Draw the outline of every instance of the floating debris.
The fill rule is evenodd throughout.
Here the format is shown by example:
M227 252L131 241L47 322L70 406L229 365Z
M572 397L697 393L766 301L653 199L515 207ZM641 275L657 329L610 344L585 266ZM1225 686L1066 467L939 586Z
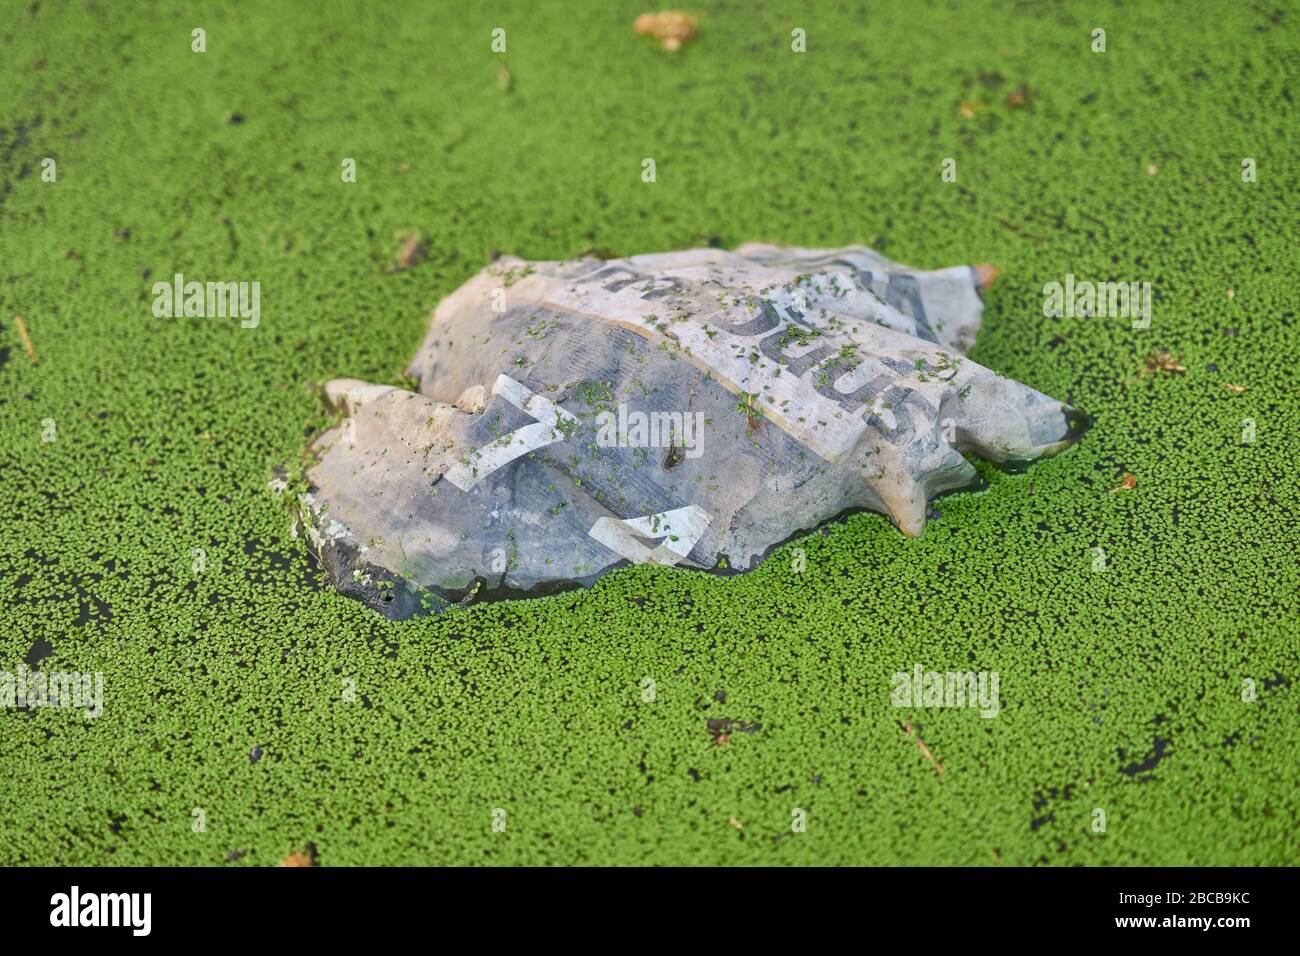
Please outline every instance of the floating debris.
M930 763L935 771L937 776L941 776L943 772L943 767L919 735L914 732L911 723L901 724L904 731L910 739L912 739L922 754Z
M798 529L815 527L855 507L885 513L909 537L922 533L931 498L979 480L966 454L1017 465L1056 453L1077 439L1085 419L1064 404L968 360L983 310L980 292L997 275L992 266L960 266L926 272L892 262L865 247L817 250L749 244L733 252L708 248L624 258L534 262L503 256L441 303L404 381L383 385L342 378L325 384L323 398L338 422L311 442L306 494L295 503L305 536L334 586L394 619L466 604L478 596L513 597L589 583L624 564L658 564L730 573L748 570ZM413 236L405 247L412 262L419 246Z
M34 364L38 361L33 344L30 338L24 321L21 315L15 314L13 317L23 346L30 360Z
M427 253L427 246L417 232L406 236L401 245L396 257L396 272L412 268L420 263L425 257Z
M1148 356L1144 359L1145 367L1140 373L1143 377L1162 371L1174 374L1181 374L1186 372L1186 368L1180 364L1180 360L1167 351L1161 351L1153 355Z
M1111 493L1123 490L1134 490L1137 486L1137 480L1135 475L1129 472L1125 472L1120 482L1115 486L1107 490Z
M696 18L692 15L681 11L669 10L643 14L637 17L633 25L637 33L654 37L660 41L664 50L674 52L696 37Z
M733 724L733 720L723 718L721 719L710 719L708 722L708 729L714 744L720 746L725 746L729 744L731 740L731 731Z

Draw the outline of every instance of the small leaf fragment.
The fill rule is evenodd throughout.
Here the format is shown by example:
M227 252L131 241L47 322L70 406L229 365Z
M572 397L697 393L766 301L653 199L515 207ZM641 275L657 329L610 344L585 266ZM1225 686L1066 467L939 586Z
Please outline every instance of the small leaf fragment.
M1144 359L1145 367L1140 374L1144 376L1160 371L1168 372L1174 374L1186 373L1186 368L1180 364L1180 360L1169 352L1163 350L1155 354L1148 356Z
M1110 493L1123 490L1134 490L1137 486L1137 480L1135 475L1130 472L1125 472L1119 484L1109 489Z

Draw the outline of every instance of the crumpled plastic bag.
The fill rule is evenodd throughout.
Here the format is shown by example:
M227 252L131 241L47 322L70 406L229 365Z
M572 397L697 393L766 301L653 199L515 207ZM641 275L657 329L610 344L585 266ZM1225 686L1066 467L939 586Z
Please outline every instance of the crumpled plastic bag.
M751 569L771 548L852 508L886 513L907 536L923 532L929 499L978 480L963 452L1011 465L1059 452L1078 436L1082 417L1060 402L967 359L980 323L982 266L922 272L892 262L863 246L821 251L750 243L734 251L700 249L611 260L544 262L503 257L441 302L409 371L419 391L340 378L325 385L325 399L341 420L311 442L310 490L298 501L303 527L329 578L341 590L397 619L475 596L519 596L592 581L620 565L649 563L731 571Z

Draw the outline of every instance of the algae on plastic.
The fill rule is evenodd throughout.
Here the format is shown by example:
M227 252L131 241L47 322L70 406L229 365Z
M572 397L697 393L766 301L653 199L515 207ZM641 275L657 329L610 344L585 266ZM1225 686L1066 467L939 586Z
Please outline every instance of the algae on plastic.
M908 536L922 533L930 499L978 480L964 453L1014 465L1055 453L1075 439L1081 417L1066 405L966 359L979 327L986 267L961 266L923 273L892 262L864 247L818 250L750 244L733 251L702 249L617 259L538 262L501 258L440 303L409 372L417 391L341 378L325 385L325 400L341 419L312 442L307 491L297 501L303 528L334 586L395 618L482 596L513 596L590 582L619 565L651 563L724 571L749 570L773 547L854 507L884 512Z

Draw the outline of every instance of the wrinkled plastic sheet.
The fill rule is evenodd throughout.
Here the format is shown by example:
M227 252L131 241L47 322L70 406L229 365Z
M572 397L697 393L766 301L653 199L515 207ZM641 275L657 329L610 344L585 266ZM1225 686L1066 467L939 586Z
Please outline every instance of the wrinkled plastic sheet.
M981 323L980 273L967 265L927 272L900 266L863 247L813 250L750 244L733 251L702 249L610 260L554 262L497 261L440 303L409 371L416 391L342 378L325 385L325 398L340 420L312 442L308 490L297 501L305 533L335 587L396 618L476 597L534 594L593 580L626 563L731 571L751 569L771 548L852 508L887 514L905 535L920 535L932 497L978 481L966 454L1013 465L1056 453L1076 438L1082 418L1060 402L966 359Z

